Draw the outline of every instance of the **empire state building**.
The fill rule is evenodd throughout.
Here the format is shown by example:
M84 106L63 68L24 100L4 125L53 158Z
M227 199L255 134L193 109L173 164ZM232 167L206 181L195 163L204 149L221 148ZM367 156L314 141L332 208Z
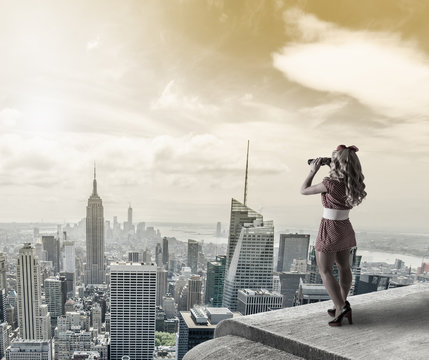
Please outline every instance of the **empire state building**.
M104 241L104 211L101 199L97 193L96 171L94 166L93 192L88 200L86 219L86 259L85 276L84 281L86 285L91 284L102 284L105 282Z

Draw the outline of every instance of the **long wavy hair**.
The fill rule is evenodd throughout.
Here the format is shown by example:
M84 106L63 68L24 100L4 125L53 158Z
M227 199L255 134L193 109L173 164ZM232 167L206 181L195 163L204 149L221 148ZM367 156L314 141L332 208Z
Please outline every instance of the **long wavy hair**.
M351 207L359 205L366 196L367 194L365 190L364 177L359 159L356 153L359 150L353 146L348 148L342 145L340 145L332 154L332 160L333 166L331 166L330 174L329 174L332 179L344 181L347 195L346 203Z

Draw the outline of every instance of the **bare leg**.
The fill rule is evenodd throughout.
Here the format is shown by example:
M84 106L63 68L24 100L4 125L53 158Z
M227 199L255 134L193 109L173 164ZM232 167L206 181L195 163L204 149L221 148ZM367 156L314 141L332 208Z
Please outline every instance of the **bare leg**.
M335 278L332 273L332 269L336 254L334 253L325 253L317 251L316 253L317 263L322 280L329 295L331 299L334 303L336 310L336 317L340 314L345 304L338 281Z
M339 271L339 283L343 300L346 301L348 295L351 287L352 281L352 274L350 266L349 256L350 254L350 250L345 250L337 253L335 259L336 261L337 267Z

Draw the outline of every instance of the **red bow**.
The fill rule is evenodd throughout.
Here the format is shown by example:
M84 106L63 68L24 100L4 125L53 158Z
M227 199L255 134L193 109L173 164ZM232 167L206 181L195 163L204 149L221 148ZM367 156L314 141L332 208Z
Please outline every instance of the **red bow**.
M355 145L349 146L348 147L342 144L340 145L338 145L336 150L338 151L342 150L347 149L351 150L355 152L359 151L359 150Z

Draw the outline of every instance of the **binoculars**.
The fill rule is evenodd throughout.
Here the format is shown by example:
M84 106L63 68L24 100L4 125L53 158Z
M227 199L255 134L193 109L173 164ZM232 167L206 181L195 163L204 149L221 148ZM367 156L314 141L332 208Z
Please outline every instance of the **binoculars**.
M321 161L321 165L324 166L322 165L327 165L329 166L331 162L331 158L327 157L323 157ZM308 159L308 165L310 165L314 159Z

